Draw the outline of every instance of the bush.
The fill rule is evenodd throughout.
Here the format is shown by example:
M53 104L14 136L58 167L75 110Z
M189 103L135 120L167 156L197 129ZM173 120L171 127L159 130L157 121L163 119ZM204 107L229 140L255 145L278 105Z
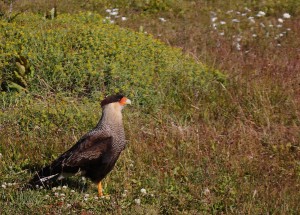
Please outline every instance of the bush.
M182 54L181 50L169 47L147 35L120 28L114 25L106 23L100 15L89 13L82 13L74 15L63 14L52 20L43 20L40 16L31 14L23 14L19 16L11 23L4 21L0 22L2 36L0 53L1 83L2 91L25 90L36 93L47 92L55 93L62 92L71 96L103 97L103 95L119 92L123 92L127 95L137 98L140 105L146 102L155 104L160 103L171 96L179 97L190 90L191 96L207 86L210 80L219 79L223 80L222 74L208 71L204 66L196 63L190 58ZM176 102L181 100L174 98Z

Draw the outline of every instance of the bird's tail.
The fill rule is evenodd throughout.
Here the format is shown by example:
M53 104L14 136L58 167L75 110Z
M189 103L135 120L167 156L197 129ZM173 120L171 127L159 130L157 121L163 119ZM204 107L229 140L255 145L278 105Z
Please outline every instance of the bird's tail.
M45 167L35 174L33 178L28 182L28 186L34 188L38 186L46 186L50 184L50 183L54 181L58 178L60 173L55 169L52 168L51 165Z

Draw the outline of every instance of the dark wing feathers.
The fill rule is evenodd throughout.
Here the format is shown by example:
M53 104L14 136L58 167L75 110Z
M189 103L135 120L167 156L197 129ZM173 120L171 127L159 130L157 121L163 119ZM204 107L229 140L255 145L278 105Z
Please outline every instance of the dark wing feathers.
M72 173L76 173L81 168L88 167L96 162L101 159L103 154L104 154L111 148L112 142L112 136L107 132L102 132L98 131L97 133L90 132L82 137L77 143L51 163L50 165L45 167L38 172L29 183L31 185L45 185L39 179L50 176L55 175L51 180L57 178L61 172Z
M83 140L75 150L70 150L67 157L66 155L62 162L63 166L78 166L80 167L88 165L99 159L106 152L110 149L112 142L112 138L111 136L107 137L93 137L93 136Z

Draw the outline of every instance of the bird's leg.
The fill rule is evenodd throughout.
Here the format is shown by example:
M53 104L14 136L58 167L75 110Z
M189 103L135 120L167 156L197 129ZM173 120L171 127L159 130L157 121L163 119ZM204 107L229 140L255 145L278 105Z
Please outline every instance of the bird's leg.
M98 194L100 197L103 196L103 191L101 183L101 180L98 184Z

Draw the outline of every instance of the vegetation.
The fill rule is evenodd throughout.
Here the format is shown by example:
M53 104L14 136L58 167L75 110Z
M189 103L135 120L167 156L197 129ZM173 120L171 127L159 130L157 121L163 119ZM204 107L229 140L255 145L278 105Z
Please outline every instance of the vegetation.
M186 1L182 0L156 1L78 1L71 5L66 1L39 1L32 6L32 1L0 1L0 66L1 70L0 155L0 214L40 214L44 213L65 214L95 214L99 213L134 214L238 214L295 214L299 213L300 160L299 67L298 63L300 42L298 0L263 1L232 1L228 4L221 1ZM135 102L133 106L123 110L128 146L120 158L114 171L104 180L105 198L97 198L95 185L79 177L65 181L57 188L30 190L21 189L35 171L58 156L96 124L100 116L100 101L104 95L122 91ZM57 14L53 10L47 15L55 5Z

